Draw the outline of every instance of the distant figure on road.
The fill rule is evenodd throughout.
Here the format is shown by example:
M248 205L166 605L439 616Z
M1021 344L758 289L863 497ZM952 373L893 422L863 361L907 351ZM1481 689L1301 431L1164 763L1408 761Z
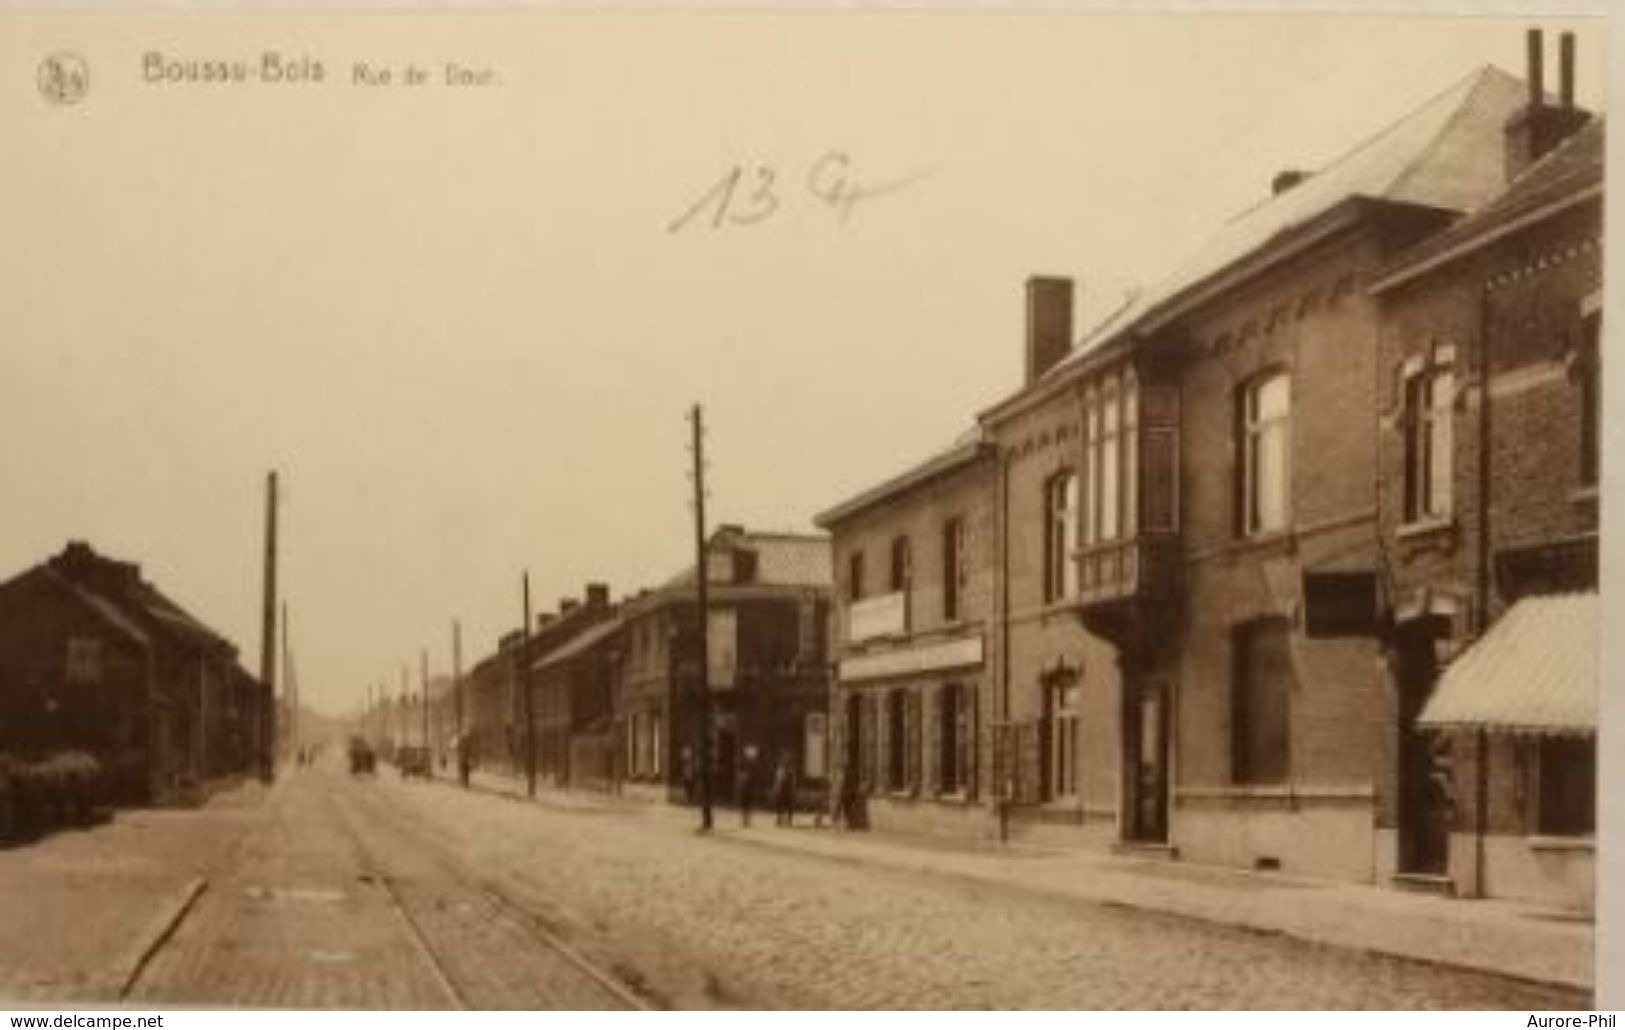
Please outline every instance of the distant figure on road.
M741 816L741 826L749 827L754 783L754 757L747 752L740 757L737 779L737 798Z
M796 780L789 755L786 751L780 755L774 774L772 787L776 814L776 826L793 826Z
M472 741L465 737L458 742L457 754L458 760L460 781L465 790L469 787L473 764Z

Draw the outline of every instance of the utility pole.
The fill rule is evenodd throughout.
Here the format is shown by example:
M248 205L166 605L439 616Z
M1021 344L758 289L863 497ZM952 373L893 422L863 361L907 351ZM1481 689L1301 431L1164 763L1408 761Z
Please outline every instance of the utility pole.
M287 602L280 603L281 623L281 655L283 683L281 709L283 713L282 726L282 754L284 761L294 748L297 732L296 684L293 672L289 635L289 623Z
M261 706L257 729L261 780L269 783L274 775L273 754L275 731L276 625L277 591L277 534L278 474L273 469L267 478L265 545L263 576L263 592L260 679L266 695L265 703Z
M712 712L709 678L709 601L705 519L705 466L703 450L703 412L700 404L695 404L691 412L694 498L693 503L696 556L696 567L698 642L698 690L697 707L698 721L695 752L698 771L701 811L701 832L710 831L713 825L712 796Z
M427 649L420 649L420 685L422 705L422 729L424 746L429 752L429 771L427 775L432 779L433 753L431 739L430 716L430 706Z
M527 789L527 795L534 798L536 782L535 745L530 666L531 621L532 617L529 578L527 570L522 576L523 612L523 623L519 661L521 665L519 680L522 693Z
M461 770L469 767L469 759L465 752L468 744L463 735L463 724L460 621L454 619L452 624L453 698L457 754L457 760ZM469 781L465 775L463 781L466 790Z
M409 666L403 663L401 670L400 704L395 723L395 728L399 738L396 748L409 744L410 730L410 673Z

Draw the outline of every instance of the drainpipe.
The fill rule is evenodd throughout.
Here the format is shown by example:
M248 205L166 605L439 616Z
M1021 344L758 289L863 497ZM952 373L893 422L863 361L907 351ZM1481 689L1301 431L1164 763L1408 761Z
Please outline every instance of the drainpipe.
M999 691L1000 722L1005 726L1006 743L1012 743L1010 691L1011 668L1010 649L1010 605L1009 458L1002 446L998 453L999 483L999 531L998 535L1000 587L999 631L1000 635ZM999 839L1002 844L1009 840L1009 808L1013 801L1013 789L1006 789L1006 784L998 784L998 805ZM1014 749L1010 748L1002 771L1007 784L1014 788Z
M1481 638L1487 629L1491 587L1491 549L1490 520L1492 477L1491 351L1490 284L1486 281L1479 290L1477 359L1480 395L1478 430L1478 519L1475 639ZM1487 757L1487 734L1482 726L1477 730L1476 767L1477 788L1474 853L1475 866L1474 896L1483 898L1486 858L1487 790L1488 780Z

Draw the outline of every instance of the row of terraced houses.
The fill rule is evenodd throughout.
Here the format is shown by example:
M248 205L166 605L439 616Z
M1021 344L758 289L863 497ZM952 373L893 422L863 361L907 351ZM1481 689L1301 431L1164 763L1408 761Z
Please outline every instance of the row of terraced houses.
M1322 169L1278 175L1269 198L1223 226L1204 248L1103 327L1077 338L1070 281L1043 276L1028 281L1023 384L979 414L954 445L820 515L834 552L836 667L831 706L832 763L857 783L873 828L1076 841L1192 861L1586 908L1592 906L1596 763L1597 486L1603 121L1574 107L1572 40L1562 39L1559 96L1542 88L1542 40L1532 33L1528 82L1486 66Z
M693 568L618 603L595 584L475 665L461 693L442 690L435 724L464 726L477 761L517 769L532 746L542 779L683 800L694 788L699 662L708 662L719 797L731 796L740 760L767 766L783 756L856 827L1103 846L1178 860L1591 908L1596 766L1596 638L1603 121L1574 107L1572 40L1562 40L1558 96L1544 90L1537 34L1527 82L1486 66L1325 167L1279 174L1266 200L1224 225L1201 250L1102 327L1074 332L1071 282L1052 276L1028 281L1021 388L974 415L955 444L818 516L828 538L718 530L707 547L709 653L701 655Z

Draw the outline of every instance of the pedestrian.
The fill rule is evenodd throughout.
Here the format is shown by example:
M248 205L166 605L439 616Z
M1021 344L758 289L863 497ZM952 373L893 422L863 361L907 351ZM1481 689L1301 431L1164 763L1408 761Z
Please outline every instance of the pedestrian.
M473 765L472 740L465 736L459 740L457 751L460 781L465 790L469 787Z
M749 827L753 792L753 755L748 750L740 758L736 787L742 827Z
M783 751L780 755L774 775L773 790L776 813L776 826L793 826L796 782L789 754Z

